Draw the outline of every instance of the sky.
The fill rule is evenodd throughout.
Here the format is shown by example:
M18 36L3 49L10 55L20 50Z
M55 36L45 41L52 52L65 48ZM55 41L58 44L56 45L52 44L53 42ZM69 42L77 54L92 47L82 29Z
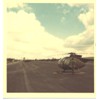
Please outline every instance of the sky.
M7 29L6 36L7 43L6 41L7 47L7 57L14 58L21 58L25 57L27 59L41 59L56 58L60 58L68 55L66 54L70 52L74 52L80 54L81 54L85 57L92 56L94 56L94 34L95 36L94 29L94 5L89 3L75 3L71 4L67 3L7 3L6 16L6 25Z

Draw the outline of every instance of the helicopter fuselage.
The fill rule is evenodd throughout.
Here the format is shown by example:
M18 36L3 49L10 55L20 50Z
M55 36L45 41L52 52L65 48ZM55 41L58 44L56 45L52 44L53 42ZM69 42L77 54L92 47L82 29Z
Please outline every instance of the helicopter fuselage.
M72 70L72 72L75 72L73 71L81 68L84 67L84 63L79 59L74 57L65 57L61 59L58 61L58 66L64 70L64 71L67 70Z

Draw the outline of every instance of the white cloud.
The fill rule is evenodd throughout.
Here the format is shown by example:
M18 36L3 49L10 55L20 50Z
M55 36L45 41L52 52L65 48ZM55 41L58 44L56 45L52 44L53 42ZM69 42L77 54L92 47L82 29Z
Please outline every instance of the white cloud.
M74 6L78 7L84 4L82 3L67 3L69 6L74 7Z
M84 47L84 46L88 46L93 44L94 38L94 31L93 27L89 27L87 30L82 33L81 33L78 35L74 35L70 36L67 38L66 39L66 46L69 47L74 47L78 49L86 49ZM81 48L79 48L79 47L80 47Z
M84 13L80 14L78 18L81 20L79 21L83 21L82 22L86 28L89 26L94 24L94 13L93 9L91 9L86 13Z
M59 57L63 57L62 54L70 52L83 53L83 52L86 53L88 52L93 53L94 29L93 25L91 22L93 21L93 17L92 19L91 16L92 11L90 10L89 12L82 15L83 14L79 15L82 17L79 17L80 19L86 27L86 31L83 32L78 35L74 36L67 37L65 41L61 39L54 36L47 32L46 31L45 29L37 19L34 13L28 13L24 11L26 10L19 10L17 13L13 12L7 12L7 32L6 36L7 34L6 40L7 38L7 57L22 58L24 57L29 58L48 58ZM62 21L66 20L63 17L62 16ZM87 54L87 56L89 55L91 54ZM84 18L87 17L87 19Z
M94 15L93 4L88 4L89 10L89 11L85 13L81 13L78 17L82 22L84 25L86 29L84 32L80 33L77 35L73 35L66 38L65 43L65 47L68 48L73 48L77 50L76 53L78 50L78 53L84 53L84 56L93 56L94 54L93 55L94 51ZM72 5L75 6L77 5ZM79 6L78 4L77 6Z
M67 18L63 17L61 19L61 23L63 23L66 19Z
M68 48L73 48L77 50L76 53L78 50L78 53L86 53L86 55L84 54L86 56L90 56L90 54L93 56L94 48L93 50L94 42L94 26L90 26L90 28L89 26L87 30L83 32L78 35L68 36L70 37L66 38L65 43L65 47ZM88 52L89 54L87 54Z
M29 12L33 10L31 7L29 7L27 3L19 2L8 2L7 1L6 6L8 9L17 8L19 10L23 10L27 12Z
M24 3L20 2L6 2L7 9L8 8L15 8L20 7L22 8L26 5Z
M33 13L31 13L29 14L22 10L21 9L18 13L12 12L7 12L7 56L10 57L14 57L18 58L26 56L24 57L29 58L43 58L54 57L52 56L58 53L62 53L60 52L64 51L63 44L63 40L56 37L55 37L47 32L46 32L44 28L41 24L36 18L35 14Z
M71 7L79 7L83 5L87 6L88 8L92 8L93 10L94 6L94 3L66 3Z
M71 11L64 9L63 12L64 16L65 15Z

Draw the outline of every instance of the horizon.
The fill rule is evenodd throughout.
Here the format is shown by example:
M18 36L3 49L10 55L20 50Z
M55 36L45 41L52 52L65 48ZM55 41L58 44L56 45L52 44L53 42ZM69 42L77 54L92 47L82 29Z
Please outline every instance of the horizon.
M54 58L24 58L26 57L18 58L13 58L11 57L6 59L10 59L21 60L25 59L26 60L46 60L51 59L49 60L56 59L60 59L66 57L70 57L68 56L64 56L59 58L52 57ZM86 57L82 56L82 58L94 58L94 56L88 56Z

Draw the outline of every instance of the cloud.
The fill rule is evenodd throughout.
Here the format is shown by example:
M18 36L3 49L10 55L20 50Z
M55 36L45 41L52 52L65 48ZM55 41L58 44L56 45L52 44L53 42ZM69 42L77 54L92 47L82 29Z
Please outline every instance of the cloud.
M82 52L87 53L83 55L86 56L93 56L94 50L94 15L93 4L88 4L89 10L88 12L82 13L78 16L79 20L82 22L86 29L86 30L81 33L77 34L79 35L74 35L70 36L65 39L65 44L63 45L67 48L73 48L77 50L76 53L78 50L78 54L80 51L80 53L84 53Z
M18 8L18 7L22 8L26 5L22 2L6 2L7 9L8 8Z
M83 23L86 28L89 26L94 24L94 13L93 9L90 9L87 13L83 13L78 16L79 20Z
M67 47L70 47L78 49L86 49L88 46L93 45L94 41L94 31L93 27L89 27L87 30L82 33L78 34L79 35L75 35L69 36L67 39L66 37L65 44L66 42L65 46Z
M67 38L66 38L64 46L67 48L73 48L77 51L74 51L81 54L84 53L84 56L93 56L94 54L94 26L89 26L91 27L87 27L89 28L83 32L78 34L79 35L74 35L70 36Z
M63 23L66 19L67 18L63 17L61 19L61 23Z
M20 58L25 56L27 58L43 58L54 57L52 56L56 54L54 53L62 53L60 52L64 51L63 42L63 40L56 37L45 31L45 29L37 19L34 13L28 13L22 10L21 10L16 13L14 12L7 12L7 53L8 57L11 57Z
M34 10L29 6L28 5L27 3L19 2L8 2L7 1L6 6L8 10L12 10L13 8L19 10L17 11L22 10L23 10L27 12L30 12Z
M94 34L94 27L92 23L91 23L93 20L94 19L90 17L90 20L88 17L88 20L85 20L85 17L90 16L92 12L93 13L90 9L88 13L83 13L80 15L78 15L82 17L79 17L81 22L86 26L86 30L78 35L74 35L72 36L66 37L66 40L61 39L52 35L46 31L44 27L42 26L40 22L36 17L34 13L27 13L26 9L28 8L28 5L25 9L25 6L20 6L22 7L17 13L12 11L7 12L7 32L6 36L7 44L7 57L22 58L24 57L29 58L34 58L32 59L39 58L51 58L55 57L59 58L60 57L64 57L62 56L64 53L73 52L79 53L84 52L93 52ZM62 21L66 20L63 17L62 16ZM15 7L17 7L16 5ZM14 5L13 6L14 8ZM88 21L89 20L91 21Z
M78 7L84 4L80 3L66 3L71 7Z
M65 15L71 11L64 9L63 12L64 16Z
M94 3L67 3L67 5L69 5L71 7L76 7L87 6L89 8L94 8Z

